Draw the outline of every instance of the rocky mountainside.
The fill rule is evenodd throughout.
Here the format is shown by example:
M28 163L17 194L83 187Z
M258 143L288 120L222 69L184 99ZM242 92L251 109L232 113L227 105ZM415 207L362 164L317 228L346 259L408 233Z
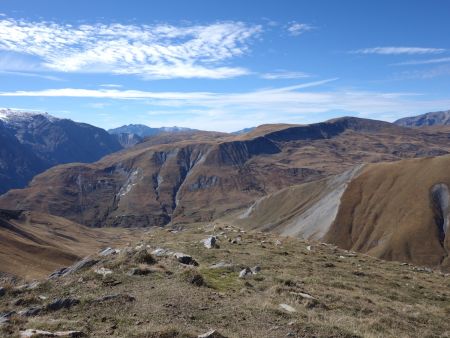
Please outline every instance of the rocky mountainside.
M450 245L448 233L450 217L450 170L450 155L438 157L405 160L396 162L371 164L357 167L350 171L315 182L290 187L269 195L259 200L246 211L238 215L236 223L250 228L264 230L336 244L340 247L370 254L383 259L411 262L450 270L450 262L448 256Z
M0 205L5 208L34 210L65 217L73 221L91 226L124 226L128 227L161 225L214 219L251 204L260 197L292 185L315 180L346 171L358 164L446 154L450 152L449 133L417 131L378 121L353 118L343 118L310 125L268 125L259 127L247 134L235 136L204 132L177 139L172 135L153 138L130 149L108 156L93 164L69 164L55 167L36 177L27 189L11 191L0 198Z
M122 148L118 141L104 130L84 123L77 123L67 119L59 119L47 114L30 113L7 110L0 110L0 137L2 141L2 148L0 152L0 193L5 193L8 189L24 187L32 177L46 169L58 164L73 162L93 162L110 153L117 151Z
M394 123L400 126L409 127L418 127L435 126L450 125L450 110L447 111L432 112L416 116L403 118L396 121Z

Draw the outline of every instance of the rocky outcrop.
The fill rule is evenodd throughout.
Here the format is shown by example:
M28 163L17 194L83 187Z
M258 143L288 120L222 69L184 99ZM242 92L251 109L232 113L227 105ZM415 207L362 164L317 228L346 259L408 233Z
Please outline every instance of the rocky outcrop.
M447 111L432 112L416 116L403 118L393 122L397 125L407 127L416 127L435 126L450 125L450 110Z

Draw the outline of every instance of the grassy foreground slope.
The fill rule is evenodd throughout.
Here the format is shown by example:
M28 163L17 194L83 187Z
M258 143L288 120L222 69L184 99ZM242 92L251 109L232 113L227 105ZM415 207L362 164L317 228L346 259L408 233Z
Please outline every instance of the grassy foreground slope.
M225 224L193 224L177 231L153 229L143 235L140 242L121 249L120 253L98 258L100 262L91 267L68 276L41 282L39 286L29 289L9 285L4 296L0 297L0 313L15 312L1 328L3 336L17 336L22 329L37 329L55 331L77 330L89 337L195 337L212 329L227 337L450 337L450 304L450 278L444 274L399 263L383 261L372 257L339 249L334 246L258 232L244 232L234 226ZM198 266L182 264L167 251L187 253L198 262ZM47 305L57 300L71 299L78 301L64 309L55 310ZM213 234L217 235L220 248L207 249L201 241ZM244 278L238 278L242 268L259 266L261 270ZM38 313L27 317L18 313L31 307L44 309ZM160 256L149 254L160 247Z

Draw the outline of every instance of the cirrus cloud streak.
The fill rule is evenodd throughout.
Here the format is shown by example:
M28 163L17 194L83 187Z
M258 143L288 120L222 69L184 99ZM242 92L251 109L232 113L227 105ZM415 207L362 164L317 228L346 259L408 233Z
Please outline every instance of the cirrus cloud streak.
M234 77L250 73L246 68L227 66L226 62L248 52L250 41L263 30L260 25L250 25L240 22L220 22L208 25L175 26L166 24L150 25L101 24L65 25L52 22L35 22L5 18L0 20L0 50L28 55L38 58L41 62L41 66L48 70L62 72L87 72L138 75L149 79L172 78L211 78L216 79Z

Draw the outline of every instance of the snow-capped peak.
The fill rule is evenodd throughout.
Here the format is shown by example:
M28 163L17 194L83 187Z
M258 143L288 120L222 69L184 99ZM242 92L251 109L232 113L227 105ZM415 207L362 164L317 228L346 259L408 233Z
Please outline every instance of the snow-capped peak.
M45 118L51 122L58 120L59 119L45 112L29 112L11 109L0 109L0 120L1 120L7 123L22 122L24 122L31 119L36 116L40 115L45 117Z

